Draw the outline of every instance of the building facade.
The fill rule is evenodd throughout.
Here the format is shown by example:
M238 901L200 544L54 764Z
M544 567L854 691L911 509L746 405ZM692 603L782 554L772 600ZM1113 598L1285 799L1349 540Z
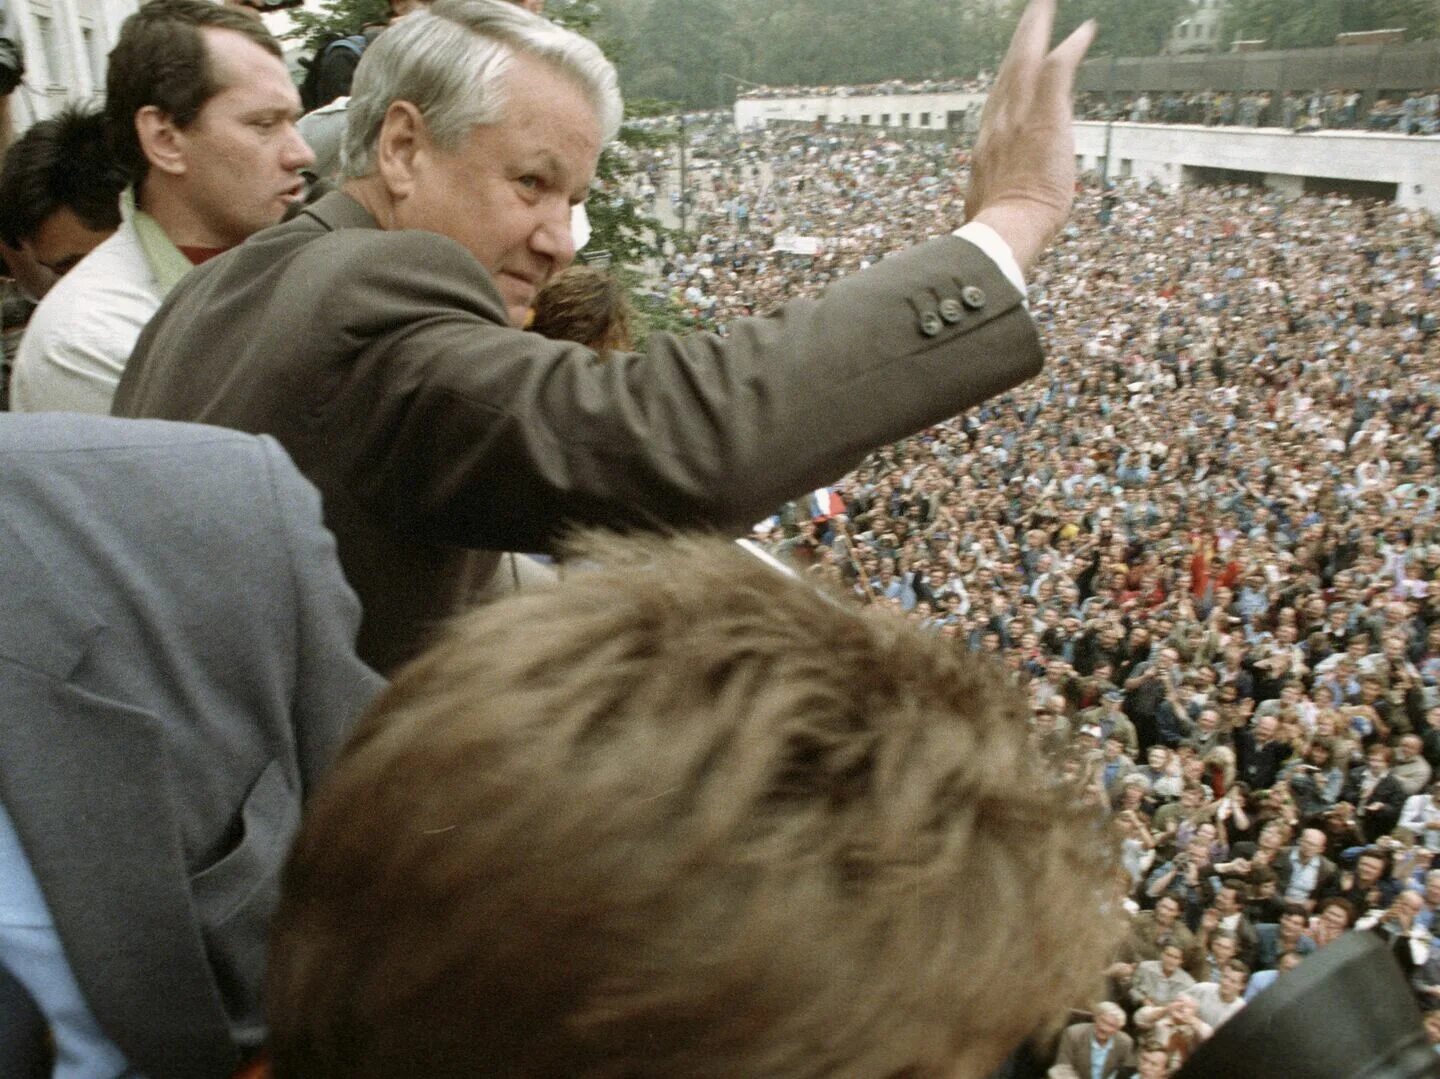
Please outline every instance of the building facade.
M740 130L755 130L773 123L807 123L922 131L938 133L975 130L985 94L956 92L875 94L836 92L831 94L736 98L733 109L735 127Z
M27 71L24 81L12 97L12 116L18 133L35 121L52 115L68 102L100 101L103 97L106 59L124 19L138 7L138 0L16 0L15 14L25 55Z
M50 117L68 102L103 103L107 57L116 42L122 22L139 7L140 0L12 0L25 54L27 76L12 98L12 118L17 134L39 119ZM286 34L292 27L286 11L265 15L266 26L276 35ZM302 44L280 38L292 73L298 73L298 57L305 53Z
M1221 51L1228 48L1229 44L1224 38L1227 0L1191 0L1191 11L1178 19L1172 31L1167 47L1169 53L1178 53L1205 51Z

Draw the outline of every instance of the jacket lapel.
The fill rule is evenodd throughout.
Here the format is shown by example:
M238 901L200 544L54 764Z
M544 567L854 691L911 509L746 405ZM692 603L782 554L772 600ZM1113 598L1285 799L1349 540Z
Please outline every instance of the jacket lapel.
M41 887L81 990L100 1024L139 1070L152 1079L187 1079L228 1075L238 1062L187 889L188 876L174 814L164 741L152 715L79 690L45 672L0 657L0 791Z

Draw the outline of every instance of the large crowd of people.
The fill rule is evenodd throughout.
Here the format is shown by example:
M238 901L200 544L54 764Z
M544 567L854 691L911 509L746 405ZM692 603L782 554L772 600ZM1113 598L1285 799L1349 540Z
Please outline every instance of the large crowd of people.
M894 80L865 84L798 86L775 86L745 83L739 90L737 96L744 98L769 99L802 96L834 96L838 97L906 95L913 94L958 93L980 94L986 92L993 83L993 76L983 73L973 78L963 79L947 79L935 78L910 81Z
M1308 93L1290 92L1281 94L1264 91L1241 92L1210 90L1129 93L1114 95L1091 91L1077 96L1076 116L1087 120L1117 120L1135 123L1198 124L1213 126L1278 127L1301 132L1337 129L1355 129L1419 136L1440 134L1440 87L1424 87L1387 92L1369 102L1357 89L1318 89Z
M1032 276L1029 300L1051 355L1045 375L1005 396L871 457L862 467L761 524L756 537L819 580L1002 662L1031 696L1035 752L1049 756L1112 813L1123 836L1134 935L1109 975L1137 1043L1164 1042L1174 1068L1192 1047L1175 1030L1203 1036L1289 963L1363 920L1396 938L1422 1005L1440 1005L1440 945L1431 950L1428 923L1440 895L1440 875L1428 876L1440 833L1440 597L1440 379L1440 233L1426 213L1336 195L1288 199L1256 187L1142 188L1128 182L1105 197L1092 181L1079 198L1075 221ZM667 286L678 304L718 332L939 231L958 210L953 150L929 142L796 132L717 147L730 162L703 191L695 248L670 260ZM794 234L816 241L813 255L786 250Z
M652 334L637 356L623 296L602 273L559 274L574 256L575 212L622 114L614 72L596 46L518 5L443 0L374 35L341 107L339 187L307 202L303 173L316 163L277 44L249 14L195 0L151 0L121 30L103 110L37 126L6 160L0 237L56 282L21 340L12 415L0 427L3 713L24 718L0 759L0 1072L200 1076L274 1076L984 1074L1020 1039L1075 1004L1084 1016L1036 1052L1052 1076L1169 1075L1272 982L1338 940L1380 936L1440 1035L1440 550L1440 236L1429 216L1390 205L1241 188L1081 187L1074 211L1065 103L1093 25L1049 48L1053 2L1032 2L992 90L1003 98L975 149L873 133L702 131L691 234L660 266L660 289L700 334ZM770 510L751 539L842 600L832 604L729 545L662 540L588 548L608 569L532 593L496 552L557 545L572 526L737 529ZM51 151L99 125L119 157L94 217ZM503 590L520 593L441 629L455 613Z
M1216 126L1278 127L1305 132L1334 129L1356 129L1419 136L1440 134L1440 86L1421 86L1389 90L1370 100L1357 89L1334 88L1300 92L1241 91L1210 89L1126 92L1085 91L1076 95L1075 112L1077 119ZM958 93L984 94L992 81L984 75L970 80L933 80L838 86L747 86L736 96L757 99Z
M981 1075L1084 992L1121 929L1100 810L1043 781L1020 691L997 668L903 623L845 611L731 546L686 546L676 529L734 531L880 447L1017 386L1043 367L1039 331L1024 306L1024 276L1065 223L1073 194L1069 93L1093 25L1051 48L1054 0L1032 0L997 79L987 152L976 154L965 225L839 282L826 299L727 336L653 334L632 353L614 289L563 273L582 242L583 204L624 113L615 70L595 43L543 17L541 0L397 0L326 115L341 139L335 188L322 183L280 47L245 3L149 0L125 20L107 60L105 104L36 123L8 151L0 179L4 256L37 304L21 339L0 439L0 721L0 1074L193 1079L490 1075ZM668 534L594 556L621 571L531 592L499 552L551 550L583 526ZM829 381L847 390L829 402L830 436L795 428ZM75 141L110 151L116 171L67 169ZM520 595L449 628L462 612L506 590ZM1063 924L1075 908L1097 912L1084 933ZM312 830L284 868L308 805ZM981 917L980 900L999 891L1013 898Z

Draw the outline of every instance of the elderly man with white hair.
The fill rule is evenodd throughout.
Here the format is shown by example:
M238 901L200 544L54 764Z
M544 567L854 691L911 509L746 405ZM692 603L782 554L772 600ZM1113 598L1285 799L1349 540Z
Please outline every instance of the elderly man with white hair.
M1126 1019L1124 1010L1115 1002L1105 1001L1095 1005L1092 1022L1072 1024L1061 1034L1055 1062L1048 1072L1049 1079L1110 1079L1123 1068L1134 1066L1134 1041L1123 1029Z
M736 322L728 336L652 334L644 351L597 364L591 350L522 331L538 290L575 258L571 208L584 200L623 112L614 69L591 42L514 5L486 0L442 0L401 20L365 51L352 83L342 187L246 246L212 260L181 284L141 337L116 400L117 414L194 420L274 435L321 491L345 570L365 609L359 651L384 671L417 654L435 625L482 594L496 573L499 550L545 550L571 526L746 528L787 499L831 481L876 448L948 418L1038 373L1042 358L1036 329L1024 306L1023 275L1064 222L1073 198L1075 168L1069 109L1075 70L1095 32L1089 22L1051 50L1055 0L1031 0L991 93L972 169L963 228L937 213L934 238L836 283L820 300L794 300L770 317ZM819 433L808 417L828 416Z

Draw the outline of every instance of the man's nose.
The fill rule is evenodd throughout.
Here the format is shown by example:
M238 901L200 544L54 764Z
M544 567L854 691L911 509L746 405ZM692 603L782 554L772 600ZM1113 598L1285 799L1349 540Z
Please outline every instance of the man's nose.
M556 200L555 204L547 208L546 214L533 233L531 239L532 249L552 260L556 270L563 269L573 262L576 252L576 246L571 226L571 211L567 201Z
M300 133L299 128L292 124L289 129L287 142L283 149L282 163L285 168L292 171L298 171L313 165L316 159L316 155Z

